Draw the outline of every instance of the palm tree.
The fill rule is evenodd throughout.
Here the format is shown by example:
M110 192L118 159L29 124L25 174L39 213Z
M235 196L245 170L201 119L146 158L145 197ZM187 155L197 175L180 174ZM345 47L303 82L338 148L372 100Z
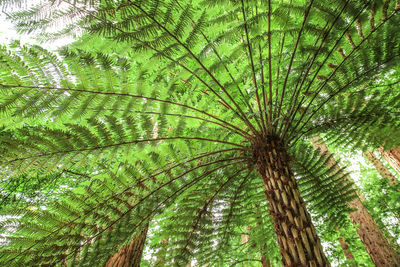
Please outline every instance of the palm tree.
M309 141L311 136L323 135L330 143L360 149L380 147L382 137L389 146L400 143L395 131L398 124L396 113L400 106L399 95L389 90L372 90L367 86L398 66L400 35L398 30L400 5L391 1L292 1L216 0L182 2L174 0L126 0L117 2L100 2L85 10L85 2L74 1L66 10L49 14L57 18L70 13L82 15L88 31L130 45L129 55L84 55L63 51L64 60L38 47L1 47L1 109L6 117L3 124L19 134L2 139L1 170L6 177L51 172L62 169L85 168L93 178L91 183L65 197L43 212L20 211L19 217L9 219L21 229L14 233L5 231L11 244L3 249L1 263L48 264L73 262L103 264L126 243L143 231L150 220L164 224L179 207L185 207L169 228L172 263L182 266L192 257L201 262L209 260L216 243L222 255L232 242L230 235L248 223L243 219L258 217L248 208L237 208L246 203L259 204L260 197L267 201L283 265L329 266L308 210L325 221L339 227L350 210L346 204L357 196L351 185L340 178L342 169L332 172L327 159L316 154ZM49 20L40 8L14 14L14 19L22 21L21 28L38 29ZM399 264L398 256L387 253L387 260L393 266ZM257 209L266 212L262 203Z

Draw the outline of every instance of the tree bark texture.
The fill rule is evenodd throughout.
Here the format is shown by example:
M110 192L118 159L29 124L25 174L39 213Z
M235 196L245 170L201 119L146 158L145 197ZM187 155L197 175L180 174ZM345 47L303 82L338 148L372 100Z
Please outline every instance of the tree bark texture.
M166 252L167 254L166 248L168 244L168 240L169 239L165 238L161 241L161 246L157 254L157 257L155 266L158 267L165 266L165 262Z
M385 165L374 155L372 151L367 150L364 154L367 158L373 165L380 175L384 178L390 179L389 180L389 182L391 185L396 184L396 179L395 177Z
M364 245L373 263L377 266L400 266L400 257L396 254L394 250L389 244L389 243L359 198L358 198L348 203L348 205L356 211L349 213L349 217L353 223L359 225L356 229L360 239Z
M264 255L262 255L260 261L261 259L262 267L268 267L272 266L270 264L269 258L268 260L267 257Z
M347 203L350 208L355 210L349 214L349 217L356 226L356 230L373 263L377 266L400 266L400 257L395 252L375 222L372 217L359 198L357 198ZM326 145L322 143L319 137L316 137L311 140L315 148L319 148L322 154L325 152L330 153ZM331 167L336 164L336 160L332 157L327 167Z
M354 260L354 257L344 237L342 236L339 237L339 242L343 252L347 260Z
M148 228L148 224L140 233L133 238L131 242L123 247L107 261L104 267L139 267L140 265L146 239Z
M272 137L268 137L259 144L254 145L254 154L258 171L264 183L266 196L269 204L269 210L274 222L274 226L282 257L282 264L285 266L331 266L323 252L320 240L311 221L311 217L306 208L304 201L300 196L296 179L289 166L289 158L285 148L279 139Z
M384 151L382 147L378 149L378 150L389 163L396 171L400 176L400 148L393 148L389 150L385 151Z

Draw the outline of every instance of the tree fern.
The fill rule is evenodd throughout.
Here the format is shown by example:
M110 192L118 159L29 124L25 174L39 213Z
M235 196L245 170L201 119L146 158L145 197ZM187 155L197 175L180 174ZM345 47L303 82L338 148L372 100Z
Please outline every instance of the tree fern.
M384 144L397 144L399 96L378 79L398 67L400 35L398 31L400 5L392 1L304 1L292 3L277 1L192 1L188 4L173 0L125 1L116 2L75 2L66 10L59 10L54 6L15 13L12 17L24 29L39 29L61 16L79 14L77 21L92 34L98 34L125 44L129 53L105 53L66 49L55 55L39 47L14 45L1 48L1 110L5 119L2 125L16 133L12 136L1 136L2 149L1 170L8 177L23 175L31 178L38 172L49 174L66 169L73 171L84 168L91 174L90 184L60 200L43 212L19 211L16 223L19 231L7 234L11 244L3 249L1 261L5 263L101 265L149 223L160 222L159 240L168 237L164 260L169 264L182 265L194 258L201 263L227 264L229 255L224 255L246 226L260 226L265 232L254 230L255 252L267 247L274 229L284 265L329 265L305 204L319 218L336 226L342 225L349 210L345 204L356 196L352 186L341 176L342 170L334 172L328 166L329 157L315 152L309 145L309 138L323 133L329 143L360 149L375 148ZM371 257L376 264L396 265L400 260L389 247L385 259ZM369 86L382 85L375 93Z

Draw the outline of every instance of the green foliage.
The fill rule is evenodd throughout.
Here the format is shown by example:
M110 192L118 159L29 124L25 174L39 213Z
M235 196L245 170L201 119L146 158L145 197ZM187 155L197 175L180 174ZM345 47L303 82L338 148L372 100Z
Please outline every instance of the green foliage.
M337 144L343 147L352 148L360 148L364 150L368 147L380 147L382 144L382 140L385 140L385 147L392 147L400 143L398 132L399 126L398 116L400 108L398 100L400 97L396 92L388 91L383 91L376 90L368 93L366 89L361 89L346 95L341 95L332 100L331 104L323 108L319 112L322 120L311 123L304 134L308 135L312 135L316 133L328 133L324 136L330 143Z
M50 202L57 195L77 186L82 180L86 180L87 178L78 173L68 171L67 169L61 172L42 175L39 173L34 176L29 178L24 175L7 177L1 181L1 192L0 209L13 207L13 209L20 208L23 206L45 204Z
M293 161L292 167L299 178L299 185L303 194L302 196L308 204L310 210L324 217L324 221L331 223L331 226L341 227L346 220L347 214L351 209L345 204L353 199L356 192L348 172L343 168L340 167L340 163L330 164L333 154L329 155L328 151L322 152L309 146L303 144L298 146L293 153L295 157Z

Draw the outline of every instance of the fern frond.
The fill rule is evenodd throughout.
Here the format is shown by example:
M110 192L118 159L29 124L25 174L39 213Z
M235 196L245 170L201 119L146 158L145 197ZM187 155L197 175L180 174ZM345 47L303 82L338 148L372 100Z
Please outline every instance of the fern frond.
M352 210L345 204L357 197L356 191L354 190L354 186L347 178L349 174L344 168L339 168L337 161L335 165L330 164L332 155L328 155L326 152L322 154L319 150L316 150L309 145L304 144L300 144L292 150L292 167L298 177L299 185L304 197L308 204L310 209L317 214L337 228L347 220L347 213Z

